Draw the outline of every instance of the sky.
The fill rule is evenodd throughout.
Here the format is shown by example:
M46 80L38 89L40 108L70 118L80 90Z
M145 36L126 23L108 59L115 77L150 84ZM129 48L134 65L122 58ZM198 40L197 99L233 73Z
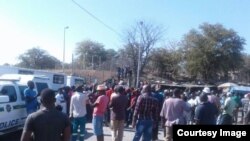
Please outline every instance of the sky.
M0 49L0 65L7 63L13 65L19 62L18 56L26 52L33 47L38 47L44 50L61 61L63 61L63 56L64 38L65 40L65 62L70 63L72 59L72 53L74 54L77 43L86 40L90 40L98 42L104 45L105 49L112 48L116 50L124 44L123 39L123 33L137 22L142 21L151 23L162 26L166 30L164 33L164 41L178 41L182 40L184 35L188 33L191 29L198 29L200 25L206 22L212 24L222 24L225 28L235 30L238 34L246 40L245 52L250 54L250 15L249 0L73 0L0 0ZM103 22L102 24L79 7L77 3ZM111 31L107 26L112 27ZM64 28L68 26L68 30ZM64 37L65 30L65 39Z

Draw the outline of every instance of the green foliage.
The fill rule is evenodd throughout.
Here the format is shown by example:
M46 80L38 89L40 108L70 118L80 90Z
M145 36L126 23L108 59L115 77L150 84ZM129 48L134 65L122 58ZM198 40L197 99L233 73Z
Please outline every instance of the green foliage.
M20 55L18 58L20 61L20 62L17 66L26 68L39 69L54 69L61 64L59 60L54 57L50 55L44 50L43 50L38 47L33 47L35 48L30 49L26 52L25 53Z
M77 44L76 50L75 54L76 52L78 63L79 63L86 67L92 67L92 63L93 63L95 68L98 64L100 66L102 63L106 61L112 59L110 58L116 54L116 51L112 49L105 50L104 46L100 43L89 40L85 40Z
M185 51L186 57L185 55L186 61L186 68L190 75L196 78L200 76L206 81L213 80L220 77L225 80L229 79L228 78L228 73L236 71L242 66L242 55L243 45L245 44L245 40L237 34L234 30L230 29L225 29L222 25L218 24L213 25L205 23L200 26L200 31L195 30L191 30L184 38L183 45Z
M157 72L158 76L163 77L165 77L169 79L173 79L177 77L178 77L179 73L181 73L182 67L181 69L182 54L181 50L176 47L170 47L172 48L166 47L162 48L157 48L152 51L151 56L151 64L154 69L151 70L157 70Z

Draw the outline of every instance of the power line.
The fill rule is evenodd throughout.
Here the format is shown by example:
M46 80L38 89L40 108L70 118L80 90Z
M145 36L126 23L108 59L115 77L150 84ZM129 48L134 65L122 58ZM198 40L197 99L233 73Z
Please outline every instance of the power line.
M115 30L110 26L105 23L97 17L90 12L85 8L83 7L78 3L73 0L71 1L75 4L85 12L93 18L102 24L107 28L118 35L119 36L121 37L121 34Z

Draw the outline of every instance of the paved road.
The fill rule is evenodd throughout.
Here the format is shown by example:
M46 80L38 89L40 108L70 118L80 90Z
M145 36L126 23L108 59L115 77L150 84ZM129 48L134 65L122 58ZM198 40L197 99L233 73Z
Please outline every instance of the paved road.
M0 136L0 141L20 141L20 139L22 131L19 131L11 133L4 135Z
M17 132L9 134L2 136L0 136L0 141L20 141L21 131ZM85 138L85 141L96 141L96 137L94 136L92 128L92 124L88 123L86 126L87 132L87 134ZM134 134L134 129L129 128L125 128L124 136L123 141L132 141ZM104 131L105 139L103 140L107 141L111 141L111 135L110 128L108 127L104 127ZM160 131L159 134L159 141L164 141L163 138L163 131Z

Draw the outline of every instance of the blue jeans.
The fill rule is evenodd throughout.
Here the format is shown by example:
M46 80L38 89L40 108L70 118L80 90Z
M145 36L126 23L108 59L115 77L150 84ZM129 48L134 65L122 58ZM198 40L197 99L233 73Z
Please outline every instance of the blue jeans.
M138 120L137 124L136 125L136 130L135 135L133 139L133 141L140 141L141 136L143 136L143 141L151 141L152 137L152 135L153 121L151 120Z
M105 117L101 116L93 116L92 125L93 123L93 131L96 136L103 135L103 118Z
M72 123L73 128L72 137L72 141L76 141L78 136L78 128L80 125L80 141L84 141L84 137L85 131L86 120L85 116L83 117L81 117L73 118Z

